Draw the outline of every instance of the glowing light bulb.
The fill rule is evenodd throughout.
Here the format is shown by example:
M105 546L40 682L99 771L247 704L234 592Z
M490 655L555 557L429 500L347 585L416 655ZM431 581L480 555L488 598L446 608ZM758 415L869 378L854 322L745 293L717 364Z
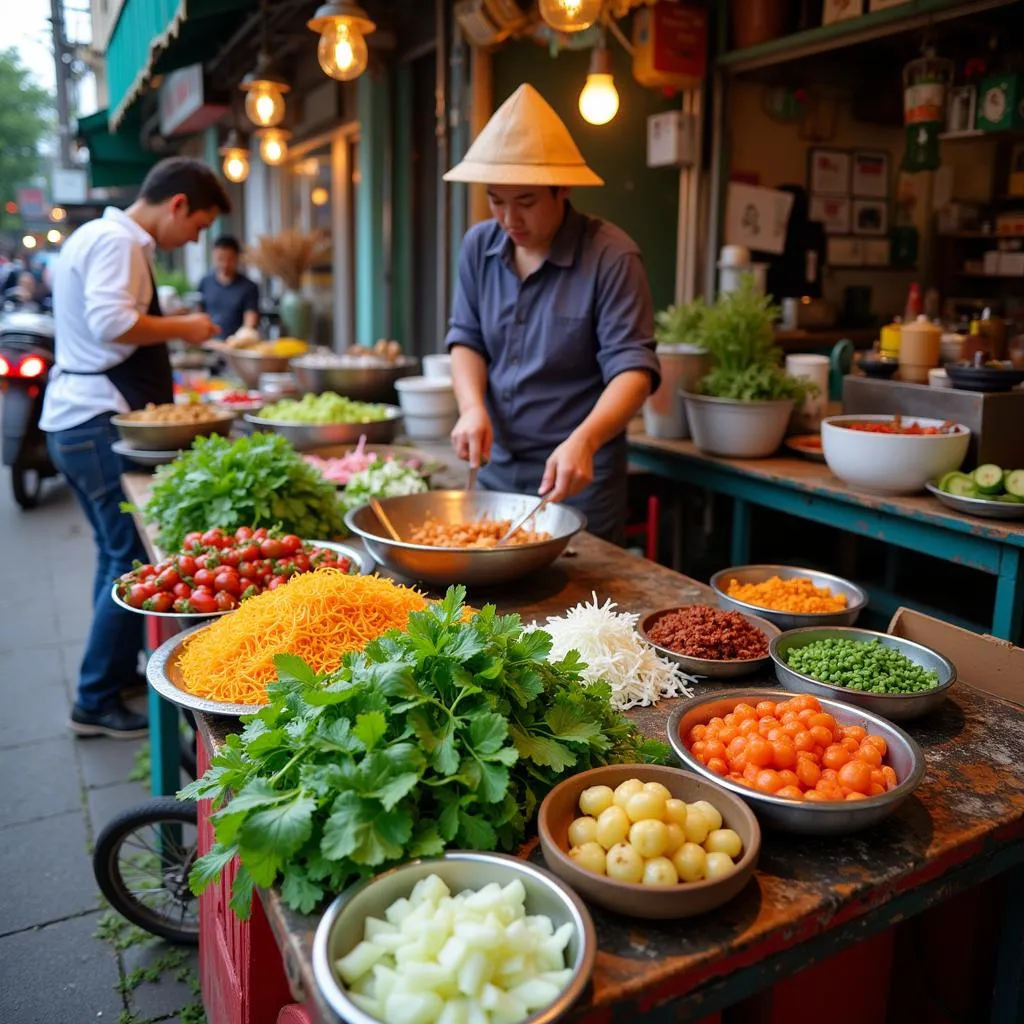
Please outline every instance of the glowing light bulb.
M291 133L280 129L266 129L257 133L260 139L260 155L264 162L272 166L280 165L288 158L288 145L287 141Z
M37 245L37 241L35 237L31 235L24 235L21 241L24 248L29 249L34 249Z
M222 169L226 178L233 183L243 183L248 176L250 168L247 152L240 148L230 148L224 154Z
M356 78L365 71L368 61L368 48L361 32L346 20L334 19L326 29L322 32L318 46L318 59L321 67L325 74L339 81L348 81Z
M55 228L49 230L47 233L47 239L50 243L55 245L60 243L63 237L61 232Z
M329 200L329 192L324 186L316 186L311 190L310 199L313 205L318 207L326 205Z
M60 222L66 219L67 213L66 209L60 206L53 206L50 212L50 219L55 222Z
M285 115L285 102L281 88L277 83L268 81L256 81L246 89L245 110L247 116L253 124L262 127L271 127L280 123Z
M603 0L539 0L539 11L544 21L555 30L568 33L583 31L590 27L600 16Z
M579 110L584 119L591 124L598 125L606 124L615 117L619 107L619 96L611 74L603 73L592 73L587 76L586 83L579 97Z

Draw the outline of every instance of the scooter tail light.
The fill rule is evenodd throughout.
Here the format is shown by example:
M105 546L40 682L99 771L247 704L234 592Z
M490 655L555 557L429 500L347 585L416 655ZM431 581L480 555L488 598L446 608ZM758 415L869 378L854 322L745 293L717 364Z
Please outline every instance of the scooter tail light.
M0 377L6 377L12 375L12 368L9 362L4 356L0 355Z
M18 372L21 377L29 379L36 378L42 375L46 369L46 365L43 359L38 356L30 355L24 358L20 363L18 367Z

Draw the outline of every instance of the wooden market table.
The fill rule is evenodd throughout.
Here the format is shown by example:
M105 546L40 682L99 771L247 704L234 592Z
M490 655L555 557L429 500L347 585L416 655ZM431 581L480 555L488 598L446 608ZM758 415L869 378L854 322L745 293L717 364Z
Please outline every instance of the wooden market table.
M761 459L727 459L702 454L691 441L658 439L640 432L630 432L630 461L656 474L733 498L731 549L732 565L749 563L752 506L761 506L975 569L995 577L996 589L989 630L993 635L1019 643L1024 615L1024 521L1007 521L963 515L948 508L929 495L900 497L872 495L852 490L823 464L793 455ZM890 596L868 587L873 605L894 604ZM895 603L914 604L909 599Z
M892 818L858 837L827 840L765 832L757 878L738 898L715 913L687 923L628 920L592 907L600 946L591 988L568 1019L591 1024L700 1020L813 964L999 875L1005 875L1016 911L1006 914L992 1022L1021 1020L1024 942L1024 711L960 684L942 710L911 731L925 751L929 769L918 791ZM250 925L240 926L226 909L229 876L204 894L200 921L212 905L224 930L200 952L205 1000L211 1024L338 1024L319 994L312 976L311 947L318 916L297 914L284 906L277 890L262 891ZM493 592L473 590L468 599L477 605L493 600L502 612L519 611L526 622L557 614L596 593L630 611L709 599L707 588L671 570L582 533L546 572ZM237 719L198 714L203 742L200 764L240 725ZM672 700L655 707L628 713L646 734L663 739ZM217 955L235 958L229 970L209 967L213 944ZM201 809L199 830L209 843L209 826ZM140 493L148 477L127 489Z

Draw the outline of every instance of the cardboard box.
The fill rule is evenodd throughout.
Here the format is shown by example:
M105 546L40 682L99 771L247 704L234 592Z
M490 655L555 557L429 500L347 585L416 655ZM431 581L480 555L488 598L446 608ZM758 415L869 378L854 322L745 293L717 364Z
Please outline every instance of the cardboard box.
M978 634L906 607L899 607L888 625L888 633L929 647L949 659L956 668L958 680L980 691L1024 706L1024 649L987 634Z
M861 16L864 12L864 0L824 0L822 23L824 25Z

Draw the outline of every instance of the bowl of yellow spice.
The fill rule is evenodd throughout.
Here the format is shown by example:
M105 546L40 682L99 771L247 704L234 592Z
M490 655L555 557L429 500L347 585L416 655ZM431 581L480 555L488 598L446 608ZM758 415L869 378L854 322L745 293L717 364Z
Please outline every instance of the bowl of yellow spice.
M785 630L814 626L852 626L868 601L866 592L854 583L840 577L810 569L783 565L750 565L729 568L716 573L709 581L721 608L760 616Z

